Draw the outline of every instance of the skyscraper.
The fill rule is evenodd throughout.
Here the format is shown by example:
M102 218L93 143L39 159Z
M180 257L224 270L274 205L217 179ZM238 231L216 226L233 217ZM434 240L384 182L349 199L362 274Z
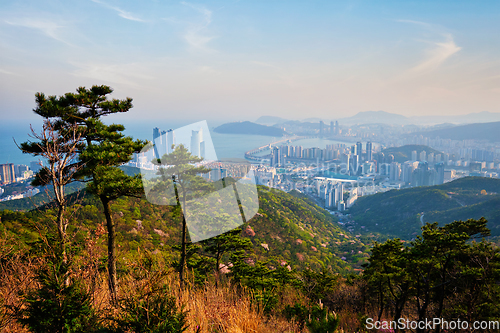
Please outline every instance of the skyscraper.
M361 142L357 142L356 145L356 147L357 155L361 157L362 155L363 150L362 148L362 144Z
M436 185L443 184L444 182L444 177L445 167L443 162L439 162L435 164L435 169L437 173L437 176Z
M416 152L415 150L411 152L411 160L413 161L417 161L417 150Z
M272 150L270 164L270 166L274 167L280 165L281 163L281 155L278 147L273 147Z
M324 133L324 123L325 122L321 121L319 123L319 136L320 138L323 137Z
M371 161L372 159L372 142L368 141L366 144L366 159L367 161Z
M0 164L0 173L1 181L2 183L7 184L12 183L16 181L14 164L12 163L8 163L10 164Z
M168 153L167 138L167 131L161 131L161 147L160 152L161 156L162 156Z
M335 135L335 132L334 123L332 120L330 123L330 135Z
M427 157L426 152L424 149L421 153L420 151L420 156L418 157L420 157L419 161L424 162L422 161L427 161Z
M161 150L161 133L160 128L156 127L154 128L153 129L153 135L154 153L156 159L157 159L161 158L161 154L160 156Z
M167 132L167 153L171 153L173 151L172 146L175 145L175 135L173 130L171 129L170 128Z
M200 157L202 157L201 150L201 144L203 141L203 135L202 128L201 128L197 131L192 130L191 143L191 154Z

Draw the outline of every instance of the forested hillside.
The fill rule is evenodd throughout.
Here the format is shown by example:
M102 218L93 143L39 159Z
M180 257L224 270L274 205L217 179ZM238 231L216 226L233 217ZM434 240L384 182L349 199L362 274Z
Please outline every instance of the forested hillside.
M355 222L355 232L372 233L378 233L393 237L400 237L407 240L412 239L419 233L423 222L433 222L437 221L441 224L449 223L455 220L465 220L471 218L478 219L485 216L488 221L488 225L494 236L500 235L500 205L499 207L500 180L496 179L477 177L466 177L441 185L395 190L359 198L350 210L352 218Z

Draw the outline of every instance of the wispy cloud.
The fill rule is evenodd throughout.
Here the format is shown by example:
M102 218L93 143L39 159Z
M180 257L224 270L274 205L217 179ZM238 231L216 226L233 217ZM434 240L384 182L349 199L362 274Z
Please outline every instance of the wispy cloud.
M64 40L59 34L60 29L65 27L57 23L52 20L47 20L39 18L19 18L17 19L10 19L3 21L7 24L14 26L29 28L37 30L43 34L60 42L64 43L68 45L73 46L72 44Z
M410 72L417 73L422 73L431 71L437 68L453 55L461 50L462 48L456 45L451 34L445 35L446 41L442 42L437 42L431 43L435 46L433 48L427 51L427 58L419 64L414 67L410 69Z
M138 17L131 13L121 9L121 8L107 4L107 3L97 0L90 0L93 2L101 5L106 8L111 9L117 12L119 16L125 19L140 22L145 22L144 20Z
M437 35L441 39L445 40L439 42L427 40L423 42L433 46L425 51L426 57L418 64L408 70L408 74L420 74L430 72L438 68L448 59L462 49L462 48L455 43L453 35L444 31L443 27L425 22L413 20L396 20L397 22L417 25L424 28Z
M214 37L203 34L204 30L209 26L212 21L212 11L201 5L197 5L182 1L181 4L189 7L195 10L202 15L202 21L195 24L190 24L188 28L183 37L188 44L195 49L208 51L212 50L207 45Z

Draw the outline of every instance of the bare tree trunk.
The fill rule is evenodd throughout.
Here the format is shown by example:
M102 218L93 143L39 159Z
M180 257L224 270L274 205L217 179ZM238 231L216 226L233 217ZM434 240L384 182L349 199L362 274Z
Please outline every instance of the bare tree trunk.
M115 226L112 219L111 213L110 202L105 198L101 196L101 200L103 204L107 227L108 235L108 285L112 303L116 303L117 299L117 286L116 265L115 242Z
M62 252L65 261L66 259L66 230L64 220L63 222L64 216L65 206L60 205L58 208L58 212L56 224L57 224L59 238L61 242Z

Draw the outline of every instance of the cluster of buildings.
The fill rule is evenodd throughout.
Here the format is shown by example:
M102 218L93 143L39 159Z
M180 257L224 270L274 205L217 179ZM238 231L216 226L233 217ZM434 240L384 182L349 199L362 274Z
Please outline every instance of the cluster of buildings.
M30 167L23 165L16 165L12 163L0 164L0 185L5 185L25 180L32 177L33 173L38 171L41 167L40 162L31 162Z
M173 147L176 143L175 131L171 129L166 131L156 127L153 130L153 149L145 152L138 153L134 153L131 161L127 165L140 168L154 170L156 166L151 162L155 159L160 159L163 155L172 153ZM192 130L189 150L191 154L205 159L205 142L203 138L203 129L201 128L198 130Z
M335 162L345 164L346 173L352 175L356 175L363 162L371 161L373 157L373 146L372 142L367 142L364 151L362 142L357 142L354 146L348 147L344 144L336 144L328 145L323 149L315 147L313 148L305 148L301 146L284 145L271 147L271 153L269 156L270 166L275 167L288 165L286 163L301 162L323 162L321 163Z
M12 163L0 164L0 185L6 185L24 181L32 177L34 172L37 172L41 167L41 162L34 162L36 161L30 163L30 167L23 165L16 165ZM32 196L40 192L38 189L29 187L28 190L22 193L18 194L9 195L4 197L5 190L0 187L0 201L5 201L23 198Z
M26 191L22 193L18 194L15 194L4 197L2 197L2 195L4 192L4 190L0 188L0 202L5 201L6 201L31 197L39 193L41 191L37 188L30 188Z
M175 136L174 132L171 128L167 131L162 131L160 128L156 127L153 130L153 142L154 144L153 149L155 158L160 158L164 155L172 152L172 146L175 145Z
M221 162L209 162L204 164L204 166L212 170L207 173L202 175L205 179L213 181L217 181L225 177L241 178L246 177L252 166L248 163L243 163Z

